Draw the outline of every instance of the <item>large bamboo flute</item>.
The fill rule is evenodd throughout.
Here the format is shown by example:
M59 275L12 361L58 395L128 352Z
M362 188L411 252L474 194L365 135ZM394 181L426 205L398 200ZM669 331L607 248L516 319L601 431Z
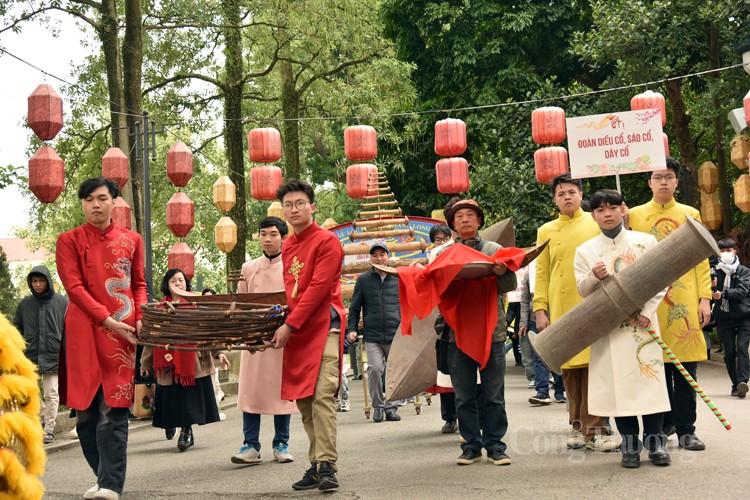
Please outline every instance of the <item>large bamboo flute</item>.
M649 326L646 330L650 335L652 339L656 341L673 364L680 372L690 385L711 410L717 418L727 430L731 430L731 426L721 412L704 392L702 389L694 379L687 371L679 360L675 356L670 349L656 332L653 327Z

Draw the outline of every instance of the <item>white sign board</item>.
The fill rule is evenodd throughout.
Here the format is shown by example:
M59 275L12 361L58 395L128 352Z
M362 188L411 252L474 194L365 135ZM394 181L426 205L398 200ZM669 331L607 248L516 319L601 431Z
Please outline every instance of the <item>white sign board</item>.
M566 119L571 177L576 178L584 178L645 172L666 169L666 163L660 112L657 108L652 109L586 116Z

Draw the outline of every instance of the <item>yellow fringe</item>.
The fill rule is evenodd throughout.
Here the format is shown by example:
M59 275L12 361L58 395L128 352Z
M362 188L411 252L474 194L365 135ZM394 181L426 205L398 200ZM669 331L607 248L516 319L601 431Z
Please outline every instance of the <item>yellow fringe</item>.
M21 335L4 316L0 313L0 410L4 411L0 417L0 444L5 447L0 447L0 500L9 499L42 499L44 487L40 479L44 472L46 457L43 446L43 436L44 432L39 423L38 416L40 409L38 379L35 365L24 356L25 343ZM14 450L25 454L25 467ZM14 411L14 400L18 405L18 411ZM13 450L9 447L13 440Z

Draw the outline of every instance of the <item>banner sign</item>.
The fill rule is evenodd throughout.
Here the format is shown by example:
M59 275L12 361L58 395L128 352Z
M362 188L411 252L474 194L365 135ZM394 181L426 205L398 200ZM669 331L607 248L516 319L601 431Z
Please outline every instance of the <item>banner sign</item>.
M572 178L584 178L645 172L666 169L666 164L660 112L658 108L652 109L567 118L566 123L568 135L569 160Z
M409 226L397 225L394 229L405 229L410 228L414 230L414 236L409 236L382 238L375 238L364 240L353 242L349 239L349 234L356 231L352 226L351 222L345 223L328 229L336 235L343 246L360 244L364 241L368 247L377 241L384 242L389 245L399 243L405 243L424 239L428 244L426 252L414 251L406 252L391 252L390 256L391 260L398 259L411 259L426 258L426 253L434 247L430 244L429 233L432 227L437 224L444 224L444 221L424 217L414 216L408 216L409 220ZM343 264L349 264L363 261L368 262L371 260L368 252L363 255L347 255L344 257ZM341 275L341 285L354 285L357 275Z

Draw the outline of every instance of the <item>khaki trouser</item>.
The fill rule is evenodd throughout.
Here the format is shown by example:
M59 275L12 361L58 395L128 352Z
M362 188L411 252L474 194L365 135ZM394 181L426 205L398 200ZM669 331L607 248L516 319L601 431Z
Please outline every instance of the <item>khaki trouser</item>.
M588 377L589 371L587 366L583 368L569 369L563 369L563 380L568 401L569 409L569 422L572 426L573 430L581 431L586 442L590 441L596 434L607 434L604 425L604 419L600 416L591 415L588 410Z
M46 433L53 433L55 428L59 405L58 378L58 374L42 374L42 379L44 398L41 405L41 415L44 422L44 429Z
M313 396L295 401L301 414L304 428L309 440L308 458L311 463L329 462L336 469L335 465L338 457L336 445L337 430L334 397L339 384L339 361L340 331L329 331L322 358Z

